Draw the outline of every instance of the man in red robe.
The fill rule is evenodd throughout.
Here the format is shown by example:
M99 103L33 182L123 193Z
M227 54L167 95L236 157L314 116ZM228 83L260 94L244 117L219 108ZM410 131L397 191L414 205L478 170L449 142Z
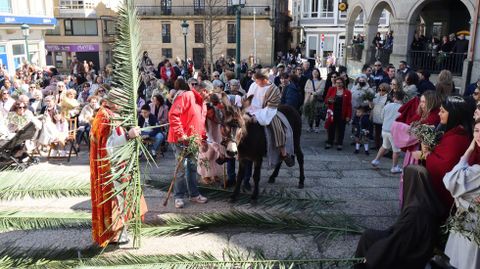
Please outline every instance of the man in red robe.
M95 242L100 246L104 247L110 243L116 243L121 244L128 243L128 239L126 223L130 214L125 214L123 206L125 203L125 198L123 192L115 197L110 198L111 194L115 192L115 185L120 185L122 182L113 182L108 183L111 176L111 165L107 158L112 154L112 145L119 146L126 143L129 139L133 139L139 135L140 131L138 127L130 129L127 133L122 127L115 127L111 125L112 118L119 106L109 101L107 96L107 103L99 109L93 121L90 133L90 161L91 183L92 217L92 235ZM145 201L142 195L141 203L141 215L143 216L147 210ZM107 140L110 147L107 147Z

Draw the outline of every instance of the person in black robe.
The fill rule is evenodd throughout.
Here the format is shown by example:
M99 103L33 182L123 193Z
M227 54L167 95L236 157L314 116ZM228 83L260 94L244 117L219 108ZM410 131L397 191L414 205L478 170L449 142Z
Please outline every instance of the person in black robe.
M355 265L354 269L424 269L433 254L433 250L434 246L437 242L440 227L448 211L440 201L430 182L428 172L425 167L417 165L412 165L405 168L404 173L404 203L400 215L395 223L388 230L366 230L361 237L356 250L355 257L364 258L363 262Z

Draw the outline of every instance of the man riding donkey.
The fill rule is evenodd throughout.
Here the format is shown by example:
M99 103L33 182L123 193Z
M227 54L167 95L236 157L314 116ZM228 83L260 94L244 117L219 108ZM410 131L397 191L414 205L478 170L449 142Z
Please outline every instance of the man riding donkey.
M285 162L288 167L291 167L295 165L294 157L291 152L287 152L286 143L287 145L287 135L285 129L289 122L281 119L277 110L281 102L281 92L279 88L268 80L269 74L269 70L265 68L257 71L254 75L255 82L250 87L247 94L247 98L251 100L251 105L247 108L247 112L252 115L261 126L268 126L270 129L274 139L274 144L280 153L280 158Z

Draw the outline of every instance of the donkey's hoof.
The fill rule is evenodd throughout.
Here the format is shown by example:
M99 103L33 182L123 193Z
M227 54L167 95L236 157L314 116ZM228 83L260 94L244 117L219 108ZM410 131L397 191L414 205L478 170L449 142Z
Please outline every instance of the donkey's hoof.
M275 178L274 177L270 177L268 181L268 183L275 183Z
M304 187L304 183L299 183L298 186L299 189L303 189Z

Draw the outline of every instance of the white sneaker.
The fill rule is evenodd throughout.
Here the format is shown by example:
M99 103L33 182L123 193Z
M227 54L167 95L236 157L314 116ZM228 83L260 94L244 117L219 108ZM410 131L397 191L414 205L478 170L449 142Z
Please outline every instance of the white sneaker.
M184 203L183 199L175 199L175 207L178 208L183 208L185 204Z
M53 157L57 157L58 153L58 151L54 149L52 149L50 153L50 156Z
M374 167L378 167L380 163L380 161L376 159L375 159L371 161L371 165Z
M314 130L315 133L320 133L320 128L318 127L317 126Z
M308 130L307 128L307 132L313 132L315 130L313 128L309 128Z
M196 203L203 204L207 203L208 199L205 197L201 195L199 195L195 197L191 197L190 200L192 202Z
M390 170L392 174L395 174L402 173L403 169L401 167L397 166L393 167L392 166L391 170Z

